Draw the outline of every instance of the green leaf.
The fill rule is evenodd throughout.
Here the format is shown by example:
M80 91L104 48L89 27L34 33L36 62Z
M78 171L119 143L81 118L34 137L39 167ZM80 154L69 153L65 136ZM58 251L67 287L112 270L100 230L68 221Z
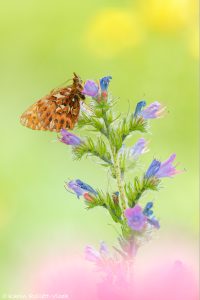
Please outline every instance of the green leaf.
M112 145L115 149L116 154L122 146L122 138L120 130L120 128L118 127L115 128L111 128L110 130L110 134L109 135L110 141Z
M85 126L89 126L96 130L94 131L104 132L106 130L105 125L102 119L100 119L95 116L88 116L87 114L83 113L82 114L82 115L79 120L78 123L78 128L83 128Z
M127 136L136 131L138 131L144 133L147 131L147 121L140 117L135 119L132 113L131 115L123 119L118 126L119 127L118 132L120 133L122 141L123 142Z
M106 163L108 164L104 163L100 163L100 165L107 168L108 167L110 167L110 164Z
M129 207L134 207L137 202L138 202L142 195L145 191L150 190L157 191L159 186L160 181L158 178L154 177L148 178L150 179L144 178L143 178L141 182L138 177L135 177L134 181L134 185L133 185L130 183L125 185L125 191L128 201Z
M159 187L161 181L156 177L145 178L144 176L143 181L143 185L145 189L153 190L154 191L158 191Z
M119 205L114 203L113 199L111 197L108 193L106 193L105 198L107 209L109 210L110 214L114 221L118 223L122 221L121 217L122 213L121 209Z
M106 112L107 112L107 111L112 109L116 102L116 101L110 98L109 99L108 101L101 100L103 101L94 101L92 102L92 106L94 110L98 109L103 111Z
M105 207L109 212L113 220L117 223L121 223L122 221L121 217L122 213L121 208L116 204L114 202L109 194L110 193L104 193L100 190L97 190L97 195L94 197L93 197L92 201L87 201L85 202L88 209L90 209L99 206Z
M88 137L84 142L77 146L72 149L75 159L80 159L85 155L91 155L95 156L99 158L105 162L110 165L112 165L111 155L110 154L106 144L105 143L102 138L99 137L96 144L92 138Z
M92 201L85 201L85 203L88 209L89 209L99 206L107 208L105 201L105 198L102 192L97 190L97 195L94 197L93 197Z
M128 200L128 203L129 207L133 207L135 204L135 200L137 192L135 190L132 184L130 183L126 184L125 185L125 190L126 196Z

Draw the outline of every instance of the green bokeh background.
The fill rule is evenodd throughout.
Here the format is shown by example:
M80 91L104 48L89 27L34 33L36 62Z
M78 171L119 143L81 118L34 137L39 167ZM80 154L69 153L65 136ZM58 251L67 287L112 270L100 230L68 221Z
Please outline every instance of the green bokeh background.
M177 153L177 161L180 162L179 168L187 171L175 178L163 180L163 188L158 194L150 194L149 198L156 200L156 214L160 217L162 226L161 234L168 236L173 232L187 237L189 242L195 244L198 234L198 135L197 116L198 106L197 97L198 73L197 66L198 58L194 57L189 49L190 27L190 21L180 28L165 32L159 31L143 26L144 36L136 47L128 47L116 52L113 47L113 55L106 57L93 53L85 38L85 33L93 26L90 22L101 10L112 9L124 10L137 9L137 2L125 1L67 1L9 0L3 2L0 15L1 48L0 46L1 124L1 145L0 149L1 165L0 234L0 293L20 290L23 285L23 280L26 276L26 266L38 258L40 252L75 251L79 254L86 243L97 245L102 238L110 243L117 237L112 227L107 225L111 221L101 208L87 213L81 200L65 192L64 181L70 178L79 178L93 186L108 189L108 178L103 168L90 159L77 162L72 161L70 148L56 141L56 133L32 131L20 125L19 116L29 105L53 88L71 77L74 70L84 79L95 79L108 74L114 76L111 85L112 95L119 97L117 109L125 115L128 109L133 109L137 101L144 99L149 103L156 100L165 104L169 108L165 118L151 121L151 133L147 137L151 141L150 146L151 150L141 160L142 165L148 165L154 156L164 160L173 152ZM141 135L136 135L129 143L133 143ZM97 41L102 48L101 36Z

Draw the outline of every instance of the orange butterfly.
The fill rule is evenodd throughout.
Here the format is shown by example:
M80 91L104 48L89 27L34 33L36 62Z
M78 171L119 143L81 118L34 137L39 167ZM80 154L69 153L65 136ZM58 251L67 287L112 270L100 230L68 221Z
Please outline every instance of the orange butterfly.
M85 96L81 93L83 89L82 81L74 72L73 82L72 84L62 88L58 88L53 90L46 96L42 98L35 103L25 111L22 115L20 119L21 124L25 126L34 130L46 130L58 132L62 129L73 129L75 124L78 120L80 109L80 102L85 99Z

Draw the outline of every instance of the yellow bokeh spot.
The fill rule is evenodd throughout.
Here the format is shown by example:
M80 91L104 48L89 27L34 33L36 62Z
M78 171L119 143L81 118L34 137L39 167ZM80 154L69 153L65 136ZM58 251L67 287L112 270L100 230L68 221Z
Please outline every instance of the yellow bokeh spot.
M147 25L150 28L156 31L167 32L173 32L177 31L181 29L186 25L187 25L191 16L191 10L192 4L194 0L169 0L165 1L161 0L147 0L140 2L142 3L140 7L143 20Z
M115 9L109 9L111 10L106 10L99 13L95 16L93 18L89 24L85 36L85 42L92 52L97 55L103 57L110 57L117 54L126 49L134 47L138 44L141 38L139 31L139 27L137 23L137 18L133 14L128 11Z

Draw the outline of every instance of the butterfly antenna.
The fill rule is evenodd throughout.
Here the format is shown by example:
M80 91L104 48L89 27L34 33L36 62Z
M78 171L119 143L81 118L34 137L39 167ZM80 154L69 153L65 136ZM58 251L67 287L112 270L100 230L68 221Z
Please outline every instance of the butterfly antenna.
M66 85L66 84L72 80L73 79L69 79L67 80L58 86L58 87Z
M73 79L69 79L64 82L60 84L53 89L52 89L50 93L53 93L54 92L61 87L66 85L66 84L72 80Z

